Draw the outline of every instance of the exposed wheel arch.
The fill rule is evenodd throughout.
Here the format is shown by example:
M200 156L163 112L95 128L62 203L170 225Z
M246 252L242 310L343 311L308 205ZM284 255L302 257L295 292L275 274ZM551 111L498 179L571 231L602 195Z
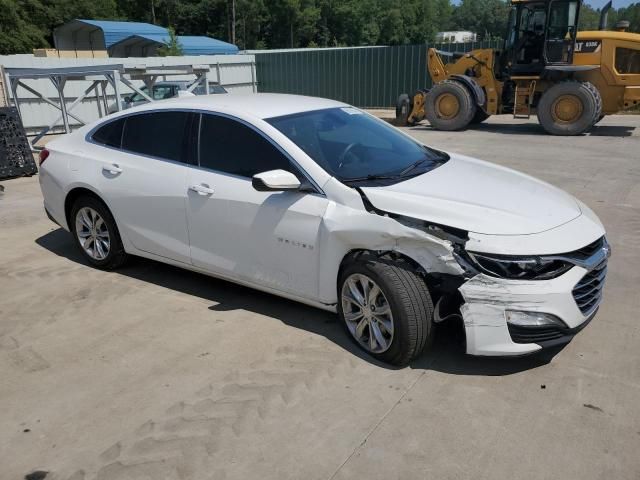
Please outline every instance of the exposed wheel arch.
M98 194L91 190L85 187L75 187L68 192L66 196L64 205L65 219L67 226L70 231L71 227L70 218L71 209L76 200L82 196L86 196L94 198L104 204L107 209L113 214L106 203Z
M433 272L429 272L415 260L409 256L400 252L389 250L384 250L380 251L362 248L358 249L353 249L346 253L342 259L335 280L336 289L340 282L344 268L351 262L359 260L366 260L367 257L378 260L383 259L391 260L397 263L401 266L404 264L407 268L417 273L425 282L435 304L441 297L450 296L457 296L459 293L458 288L465 282L465 278L461 275L454 275L449 273Z
M340 264L335 282L338 287L343 270L350 262L359 261L366 261L367 258L374 259L387 259L392 260L404 265L419 274L425 281L432 295L436 295L435 287L436 281L419 263L407 255L399 252L388 250L379 251L367 249L353 249L345 254Z

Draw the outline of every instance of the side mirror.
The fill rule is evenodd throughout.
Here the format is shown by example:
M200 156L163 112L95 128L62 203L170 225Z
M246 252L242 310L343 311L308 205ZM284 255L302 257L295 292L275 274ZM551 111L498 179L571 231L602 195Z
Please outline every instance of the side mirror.
M127 96L124 98L124 102L128 104L132 102L132 98L131 96Z
M255 190L260 191L277 191L298 190L302 184L294 174L284 170L278 169L257 174L252 177L252 185Z

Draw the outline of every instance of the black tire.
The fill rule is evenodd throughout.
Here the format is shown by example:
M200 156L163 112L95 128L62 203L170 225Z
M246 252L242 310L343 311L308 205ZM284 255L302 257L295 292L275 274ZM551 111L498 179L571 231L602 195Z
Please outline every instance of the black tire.
M338 313L349 336L362 348L349 330L342 306L342 290L344 282L353 274L365 275L377 284L389 303L393 317L394 334L389 348L381 353L367 352L373 357L383 362L399 366L405 365L422 353L433 337L433 304L425 281L407 261L382 258L367 254L363 254L349 261L342 270L338 284Z
M601 115L602 103L598 90L588 82L566 81L552 86L543 94L537 107L538 121L547 132L553 135L573 136L582 134L590 129ZM577 111L575 118L562 119L558 114L554 114L555 103L563 96L576 98L581 109Z
M408 118L412 111L413 107L413 103L411 99L408 94L404 93L398 97L396 108L396 125L401 126L413 125L415 122L409 122Z
M126 262L127 258L116 223L111 213L105 204L97 198L92 196L80 196L74 203L70 211L69 222L70 230L73 235L75 242L83 256L92 266L104 270L112 270L121 266ZM103 220L109 235L110 245L109 250L104 259L97 259L88 254L81 244L77 233L76 224L76 219L79 211L86 207L92 209L99 214Z
M603 117L602 110L603 106L601 94L600 93L596 86L589 82L583 82L583 84L586 88L590 90L593 96L596 103L596 112L594 117L594 121L592 125L594 125L600 121Z
M473 124L478 124L483 122L490 117L490 115L480 108L476 108L476 113L470 123Z
M432 127L439 130L452 131L465 129L471 122L476 114L477 108L472 93L460 82L453 80L445 80L432 87L428 93L425 100L425 113L428 120ZM458 107L457 111L449 116L444 115L440 110L439 101L445 95L452 95L457 99Z

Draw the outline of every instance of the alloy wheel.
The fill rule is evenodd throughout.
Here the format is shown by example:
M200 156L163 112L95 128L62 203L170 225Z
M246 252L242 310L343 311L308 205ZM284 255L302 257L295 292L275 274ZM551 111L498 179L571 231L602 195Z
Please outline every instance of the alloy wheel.
M109 254L111 243L109 232L106 224L103 219L97 211L89 207L83 207L77 212L75 222L77 239L84 250L92 259L100 261L105 259Z
M347 328L359 344L371 353L382 353L389 349L393 340L394 330L394 323L390 305L380 287L368 276L361 274L352 274L343 283L341 294L342 309Z

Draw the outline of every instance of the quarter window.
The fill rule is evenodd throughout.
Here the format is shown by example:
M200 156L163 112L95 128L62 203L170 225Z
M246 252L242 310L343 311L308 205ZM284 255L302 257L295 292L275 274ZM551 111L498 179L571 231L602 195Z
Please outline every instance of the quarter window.
M636 50L632 49L619 47L620 48L616 48L615 61L615 67L617 72L621 74L640 74L640 50Z
M122 139L122 148L131 152L177 161L185 161L185 131L190 114L186 112L174 111L160 111L151 113L145 113L126 117L124 132Z
M92 140L97 143L108 146L117 148L121 147L122 136L125 119L121 119L110 122L97 129L92 136Z
M201 167L245 177L251 177L258 173L277 169L281 169L296 173L286 156L261 135L249 127L237 121L225 117L206 114L202 116L200 135L200 152L199 159Z

